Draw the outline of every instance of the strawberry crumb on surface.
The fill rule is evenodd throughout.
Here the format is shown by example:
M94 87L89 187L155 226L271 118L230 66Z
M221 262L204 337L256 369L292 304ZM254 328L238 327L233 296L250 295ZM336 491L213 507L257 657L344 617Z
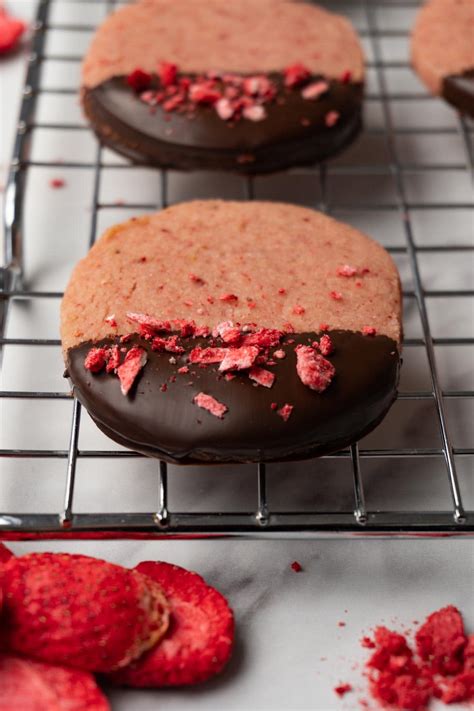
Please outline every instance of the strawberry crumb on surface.
M293 561L290 566L293 571L299 573L297 572L301 572L303 569L301 564L297 561Z
M291 415L294 408L294 406L290 404L286 403L286 404L281 407L281 408L277 410L277 413L286 423Z
M344 683L339 685L334 688L334 692L340 697L342 697L353 690L353 688L350 684L346 683Z
M60 178L54 178L49 181L49 183L50 187L54 189L59 189L64 187L66 183L64 179Z
M193 402L201 408L207 410L211 414L218 418L222 419L224 415L228 410L228 407L224 404L220 402L210 395L200 392L194 397Z
M406 636L382 626L375 628L373 638L363 637L360 646L374 650L365 665L371 696L380 707L411 711L424 711L435 698L447 703L474 701L474 635L468 638L465 632L461 613L454 606L449 605L429 615L421 627L415 633L416 650L408 642Z

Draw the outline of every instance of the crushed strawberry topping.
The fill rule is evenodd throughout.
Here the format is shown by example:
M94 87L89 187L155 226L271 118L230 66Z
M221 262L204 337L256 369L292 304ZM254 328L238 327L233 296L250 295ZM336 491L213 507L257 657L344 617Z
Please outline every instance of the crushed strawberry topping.
M171 331L171 325L169 321L161 321L146 314L131 312L127 312L126 317L130 321L144 327L152 333L167 332Z
M246 120L254 122L262 121L268 117L268 105L281 100L291 91L298 91L304 100L316 100L330 89L329 83L321 79L313 80L311 73L304 65L296 63L284 69L281 81L266 74L247 75L212 71L196 75L187 75L181 72L175 64L168 62L161 62L154 76L143 70L138 68L126 77L126 82L138 95L140 100L151 107L152 112L158 104L167 112L177 112L192 117L199 106L209 107L221 120L231 122ZM243 162L248 158L244 155L240 157Z
M120 381L122 394L127 395L141 370L147 362L147 352L143 349L137 346L133 346L127 353L123 362L117 369L117 374Z
M49 183L50 187L54 189L59 189L65 186L65 180L61 178L54 178L49 181Z
M126 80L128 85L137 93L144 91L149 88L151 84L152 78L151 74L148 73L139 68L137 68L127 76Z
M319 350L323 356L329 356L334 350L334 346L332 341L329 335L325 334L320 338L319 345Z
M316 352L315 349L309 346L300 345L296 347L297 364L296 367L298 375L302 382L311 389L319 393L324 392L330 384L335 374L335 369L333 365L321 355Z
M225 372L229 370L241 370L251 368L255 362L259 354L259 349L255 346L242 346L237 348L229 348L220 364L219 369L221 372Z
M230 293L226 293L219 296L219 300L226 302L231 302L238 301L238 296L234 294Z
M467 638L460 612L454 606L450 605L428 616L424 624L417 631L415 637L418 658L404 636L385 627L376 627L373 640L365 636L361 642L362 646L375 650L366 663L366 668L370 691L375 701L382 705L409 711L424 711L432 698L439 698L446 704L474 700L474 636Z
M270 348L278 345L283 335L281 331L274 329L261 328L253 333L244 336L242 342L244 346L256 346L259 348Z
M339 121L340 117L340 116L339 112L335 111L330 111L326 114L325 119L325 123L328 128L332 127Z
M294 408L294 406L290 404L286 403L286 404L281 407L281 408L277 410L277 413L286 423L291 415Z
M285 87L293 88L299 86L309 80L311 76L311 72L303 64L297 63L287 67L283 70Z
M107 361L108 349L104 347L100 347L98 348L94 347L89 350L86 356L84 363L84 367L94 373L99 373L105 366Z
M108 351L107 357L106 372L111 373L116 372L120 364L120 351L118 345L113 345Z
M295 315L303 315L305 312L306 311L304 307L298 304L294 306L292 310Z
M301 565L298 561L293 561L290 566L293 571L296 572L301 572L303 569Z
M271 388L275 380L275 374L269 370L255 366L249 371L249 375L250 379L263 386L269 388Z
M207 394L201 392L195 396L193 400L196 405L201 408L207 410L211 414L217 417L222 419L224 415L228 410L228 408L225 404L221 403L213 397Z
M226 355L228 350L227 348L212 347L206 348L196 347L191 352L189 356L189 362L194 363L218 363L222 362Z
M343 298L341 293L337 291L331 291L329 295L334 300L339 301Z

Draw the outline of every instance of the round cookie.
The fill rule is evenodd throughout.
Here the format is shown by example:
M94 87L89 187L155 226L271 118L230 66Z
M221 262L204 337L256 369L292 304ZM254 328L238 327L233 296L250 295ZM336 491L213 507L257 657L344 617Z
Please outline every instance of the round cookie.
M140 452L176 463L263 461L304 458L333 451L352 443L379 423L396 396L400 362L401 306L399 275L391 258L379 244L348 226L315 211L286 204L255 202L199 201L179 204L150 216L133 219L108 230L74 270L61 307L61 335L66 368L76 394L101 429L113 439Z
M336 153L353 140L360 130L364 74L363 54L357 35L348 20L310 4L288 0L205 0L187 0L185 13L182 4L173 0L142 0L112 13L99 28L84 60L82 71L82 105L93 128L104 144L137 162L181 169L213 169L257 173L279 170L293 165L314 163Z
M474 117L474 0L429 0L418 13L412 34L411 51L413 65L423 81L433 94L440 95L461 112Z

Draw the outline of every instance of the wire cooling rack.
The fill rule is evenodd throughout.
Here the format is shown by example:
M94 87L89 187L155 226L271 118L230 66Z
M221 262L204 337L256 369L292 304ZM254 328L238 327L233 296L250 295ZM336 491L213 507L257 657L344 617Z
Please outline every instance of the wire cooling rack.
M366 48L370 80L366 103L377 118L365 128L366 151L354 148L349 164L341 159L309 169L299 169L274 177L282 198L292 199L295 184L304 179L313 191L312 205L356 224L362 214L378 226L371 231L379 238L395 223L400 241L385 245L404 268L404 302L417 327L405 339L405 360L416 364L404 371L411 374L397 401L402 413L376 431L382 434L331 456L297 465L235 466L222 473L217 468L195 467L173 504L169 494L183 473L158 461L145 460L154 503L145 510L131 511L124 505L116 512L103 512L115 486L100 490L104 500L77 511L77 472L80 464L87 470L86 488L94 487L104 468L125 462L133 475L143 457L115 446L81 447L81 406L70 392L37 387L33 376L22 389L2 389L0 401L19 403L13 424L5 407L4 427L13 444L0 449L2 469L11 478L20 459L31 476L19 473L12 486L31 497L32 475L39 490L47 486L52 468L61 467L58 480L63 492L63 505L2 512L2 473L0 477L0 536L6 538L112 537L263 536L469 536L474 532L474 505L468 507L462 499L471 491L473 471L472 423L466 407L474 403L474 391L469 388L474 338L455 326L462 320L472 323L472 280L463 289L454 275L447 288L430 288L423 276L426 257L435 263L434 285L444 287L442 275L460 264L472 264L473 244L464 238L472 228L473 126L414 84L407 57L408 29L419 3L408 1L373 0L347 5L339 0L330 4L352 15ZM33 28L27 75L5 200L5 267L1 272L0 348L5 354L12 346L26 369L35 373L39 350L59 352L60 341L43 334L22 338L10 333L11 311L25 302L33 315L39 302L59 304L63 291L30 288L22 251L36 240L35 229L26 229L25 207L34 168L92 173L92 200L90 204L88 246L96 239L102 213L108 209L146 211L168 205L171 174L166 171L147 171L158 186L155 200L114 201L103 197L108 151L94 142L93 159L64 160L36 157L32 146L42 130L54 142L54 135L66 132L71 145L90 130L81 120L61 122L56 113L45 121L38 111L38 101L76 96L77 86L47 85L45 65L53 63L78 68L82 53L54 52L55 41L62 35L76 49L78 37L88 38L97 22L84 19L80 7L109 12L116 2L79 3L62 0L41 0ZM68 447L53 448L53 433L65 420L58 413L42 428L41 447L31 448L32 435L23 424L32 408L45 420L50 416L45 408L50 402L71 404ZM231 178L239 198L275 197L258 178ZM469 187L461 191L439 188L434 201L421 186L441 180L445 187L452 176ZM426 139L447 141L453 148L446 160L431 150L416 150ZM469 441L452 438L451 404L462 404L453 428L463 421ZM413 433L429 411L434 417L428 440L419 443ZM454 353L461 376L446 386L441 371ZM194 499L204 494L204 506L216 486L220 490L214 510L196 510ZM230 511L229 503L244 480L248 503ZM400 109L407 105L417 120L406 125L399 121ZM376 184L391 180L390 198L379 196ZM128 180L131 166L123 160L111 164ZM135 492L143 484L138 471L129 484ZM438 326L440 312L445 314L448 325L446 333ZM444 494L430 501L431 489L440 486ZM439 224L445 237L430 240ZM403 505L397 507L398 488L404 489ZM208 494L195 483L205 477ZM378 500L377 487L388 495ZM398 23L399 12L410 20ZM423 237L416 232L421 219Z

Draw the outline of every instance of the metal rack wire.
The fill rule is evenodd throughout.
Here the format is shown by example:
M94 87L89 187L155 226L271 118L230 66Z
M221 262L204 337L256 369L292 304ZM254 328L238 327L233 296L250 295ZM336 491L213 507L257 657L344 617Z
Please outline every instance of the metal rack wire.
M365 15L367 29L359 33L370 43L372 58L368 65L376 74L379 91L368 96L381 102L384 128L370 130L384 137L389 158L387 167L396 187L395 204L382 205L369 202L356 208L395 211L403 221L405 245L389 250L407 255L414 287L404 295L416 302L422 328L422 337L406 339L405 344L425 349L432 384L428 390L400 394L400 399L433 400L439 426L441 447L424 448L416 447L379 449L363 449L357 444L330 457L347 459L351 462L353 485L353 507L347 511L272 510L269 503L267 473L264 463L256 466L255 505L251 510L232 513L217 512L189 513L170 509L168 501L168 469L165 462L156 462L156 510L140 513L74 513L76 467L80 459L138 458L134 452L78 449L82 406L74 399L72 411L69 447L63 450L3 448L0 452L0 458L57 459L65 462L65 487L63 508L56 513L0 514L0 537L19 538L99 537L232 536L262 537L267 536L430 536L435 535L468 536L474 533L474 510L465 510L456 469L456 458L474 456L474 448L454 448L445 412L448 399L473 399L474 392L470 390L443 391L437 369L435 345L465 346L474 345L474 338L457 337L433 338L426 297L473 298L474 290L425 290L420 273L419 252L472 252L473 247L464 245L416 245L410 213L416 209L472 209L474 204L410 202L405 191L405 174L412 169L422 173L433 169L431 164L406 164L399 160L396 138L405 129L394 127L391 103L396 100L423 100L429 97L424 93L389 92L385 70L409 68L408 61L385 61L381 45L382 38L406 37L406 31L379 27L377 8L389 6L415 8L419 3L408 0L363 0L361 6ZM94 162L74 162L36 161L31 159L31 134L38 129L82 131L88 129L80 124L40 122L36 119L37 98L43 93L74 94L74 88L45 88L42 83L42 64L49 59L78 63L82 57L71 54L49 55L45 52L47 32L67 30L89 32L95 28L85 24L61 24L50 22L50 10L56 0L41 0L33 30L29 62L5 203L6 267L1 270L0 297L0 352L5 345L59 347L59 340L44 338L8 338L7 333L7 311L14 300L59 300L63 293L55 291L31 291L23 281L23 245L25 195L29 170L33 167L92 169L94 175L89 245L95 240L99 212L112 206L99 198L103 168L103 148L97 144ZM390 460L442 457L451 499L443 510L393 511L369 510L365 502L363 475L364 462L374 457ZM436 170L465 170L474 178L472 129L461 116L455 129L410 129L410 134L457 133L463 142L466 164L436 164ZM31 390L0 390L0 398L32 400L73 400L72 393ZM327 188L328 172L325 164L308 170L318 180L320 200L317 207L328 211ZM161 170L159 207L168 205L168 174ZM242 177L242 198L254 198L254 179ZM360 176L369 170L365 164L343 169L345 173ZM156 209L156 204L128 202L127 207L135 210ZM115 2L104 0L108 8ZM330 170L337 174L337 165Z

